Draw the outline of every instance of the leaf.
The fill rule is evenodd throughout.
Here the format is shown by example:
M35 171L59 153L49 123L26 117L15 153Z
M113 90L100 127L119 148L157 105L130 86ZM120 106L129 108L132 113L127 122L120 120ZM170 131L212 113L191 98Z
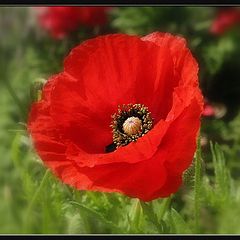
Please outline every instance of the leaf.
M114 230L117 230L118 232L119 228L119 227L112 222L108 220L103 216L101 214L94 210L89 208L90 207L85 206L80 203L74 201L70 201L70 203L76 205L80 210L81 211L87 214L84 216L87 217L87 216L91 218L91 217L98 221L99 223L104 224L106 224L104 225L110 227Z
M30 95L32 102L39 101L41 100L42 90L43 87L46 82L46 80L44 79L36 79L38 80L34 81L30 87Z
M180 234L188 233L192 233L192 232L189 227L185 221L177 211L173 208L172 207L170 214L170 220L172 227L174 231L174 233L182 233Z
M229 196L231 187L231 180L229 171L226 166L224 155L220 147L217 143L214 146L211 141L210 144L212 156L214 168L215 178L215 183L216 189L221 196L222 201L223 200L228 196Z
M149 220L154 224L154 225L159 226L158 218L156 213L154 211L152 202L151 202L148 204L142 201L140 202L144 212Z
M68 214L66 217L68 221L66 222L68 223L67 226L67 233L71 234L88 233L89 231L86 226L85 227L84 220L78 215L80 214Z
M143 220L143 209L142 207L139 199L134 199L133 202L133 204L130 210L129 215L130 225L131 223L130 229L135 230L133 231L139 232L141 229L141 224Z

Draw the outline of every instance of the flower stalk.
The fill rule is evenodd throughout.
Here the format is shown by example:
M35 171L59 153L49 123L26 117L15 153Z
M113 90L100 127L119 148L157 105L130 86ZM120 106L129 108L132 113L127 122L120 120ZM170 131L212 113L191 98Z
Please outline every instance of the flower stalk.
M7 90L14 101L18 107L20 112L21 117L24 121L25 120L26 110L23 104L13 89L12 86L9 81L5 80L7 81L3 81L5 85Z
M42 189L45 184L46 180L47 180L49 175L50 175L50 171L51 170L47 169L43 177L39 186L35 192L28 207L26 213L25 224L25 228L27 231L27 224L29 221L29 216L30 218L31 211L36 201L39 196L39 193L40 195Z
M195 231L196 233L199 232L199 227L200 209L200 196L201 178L201 149L200 138L200 134L197 141L197 147L195 161L195 173L194 190L194 209L195 227Z

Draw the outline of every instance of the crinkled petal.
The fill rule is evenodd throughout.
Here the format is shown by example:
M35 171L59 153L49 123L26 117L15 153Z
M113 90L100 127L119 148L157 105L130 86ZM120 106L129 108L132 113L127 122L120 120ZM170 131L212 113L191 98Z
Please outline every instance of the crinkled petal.
M76 85L77 89L81 89L81 94L92 103L93 110L97 113L102 107L106 111L105 118L117 111L118 105L132 103L140 103L148 106L156 122L165 117L171 106L172 86L178 86L174 83L173 68L173 61L169 53L169 49L164 47L160 47L153 43L144 41L134 36L129 36L122 34L113 34L111 35L103 36L90 40L86 41L77 47L73 49L65 61L65 71L76 79ZM166 98L170 100L166 102ZM96 115L96 118L100 116Z
M166 46L170 49L170 53L173 59L174 63L174 71L175 79L180 82L178 82L178 85L184 85L197 86L199 85L198 80L198 65L195 59L192 55L190 50L187 48L186 44L187 44L185 39L179 36L174 36L168 33L154 32L142 38L142 40L152 42L159 46Z

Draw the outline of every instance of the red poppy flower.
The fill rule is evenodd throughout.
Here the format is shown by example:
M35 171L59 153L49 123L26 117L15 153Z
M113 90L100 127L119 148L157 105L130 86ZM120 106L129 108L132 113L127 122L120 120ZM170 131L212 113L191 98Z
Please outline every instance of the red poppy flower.
M38 7L38 19L41 26L48 31L49 31L53 38L61 39L71 32L75 30L82 25L86 26L91 27L98 25L102 25L106 23L107 19L107 14L106 12L109 7Z
M235 25L239 24L240 22L240 9L234 8L231 8L227 9L223 9L219 11L216 18L213 22L210 29L211 33L218 35L222 34Z
M182 181L182 174L191 164L196 147L196 137L199 130L203 101L198 85L198 66L183 38L173 36L167 33L153 33L142 38L120 34L101 36L84 42L72 50L65 60L63 72L51 77L43 89L42 100L33 104L30 113L28 127L37 151L44 162L63 182L81 190L88 190L110 192L118 192L147 201L160 197L166 197L177 191Z

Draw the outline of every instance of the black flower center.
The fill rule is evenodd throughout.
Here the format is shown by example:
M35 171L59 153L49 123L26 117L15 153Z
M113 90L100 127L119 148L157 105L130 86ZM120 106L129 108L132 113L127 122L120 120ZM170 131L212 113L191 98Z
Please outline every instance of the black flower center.
M147 107L142 104L125 104L118 107L118 112L112 115L112 121L111 126L113 134L113 143L106 147L106 152L110 152L115 150L115 149L128 144L135 141L140 137L147 133L153 126L153 119Z

